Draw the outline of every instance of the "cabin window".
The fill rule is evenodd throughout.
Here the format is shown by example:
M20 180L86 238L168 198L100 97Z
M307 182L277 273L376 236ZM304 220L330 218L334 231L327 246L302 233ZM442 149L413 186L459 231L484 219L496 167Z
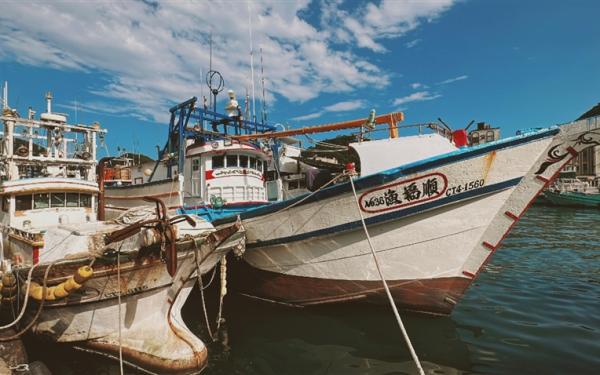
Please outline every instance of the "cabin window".
M4 195L2 198L2 209L4 212L8 212L9 210L10 199L9 201L10 196L8 195Z
M263 167L262 171L263 173L267 173L268 169L268 165L266 161L263 161Z
M66 196L66 206L69 207L79 207L79 194L77 193L67 193Z
M494 132L492 131L487 131L486 136L486 142L492 142L494 139Z
M30 195L20 195L15 197L16 208L16 211L29 210L33 209L32 208L32 196Z
M290 180L288 183L288 190L294 190L299 188L299 185L298 180Z
M199 158L195 158L193 159L192 160L192 171L199 171L200 167L200 160Z
M256 163L256 159L252 157L250 157L250 168L252 169L256 169L257 167Z
M80 207L86 207L91 208L92 204L91 199L91 194L80 194Z
M249 160L248 156L244 155L240 155L239 158L239 166L243 168L248 168L249 164Z
M227 155L226 158L227 162L226 166L229 168L238 166L238 160L237 155Z
M65 193L53 193L55 192L51 193L51 200L50 198L51 207L65 207Z
M49 206L49 193L40 193L38 194L34 194L34 209L41 209L48 208Z
M221 156L213 156L212 159L212 168L214 169L219 168L223 168L224 166L224 156L220 155Z

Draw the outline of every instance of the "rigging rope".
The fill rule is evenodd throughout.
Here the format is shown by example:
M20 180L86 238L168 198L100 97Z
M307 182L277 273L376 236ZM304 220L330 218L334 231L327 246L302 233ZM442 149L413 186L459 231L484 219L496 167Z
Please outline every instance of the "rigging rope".
M419 374L424 375L424 371L417 355L413 347L405 327L399 314L388 286L383 274L373 245L361 210L359 201L352 177L349 178L355 200L362 224L375 264L387 296L396 318L412 357L419 371Z

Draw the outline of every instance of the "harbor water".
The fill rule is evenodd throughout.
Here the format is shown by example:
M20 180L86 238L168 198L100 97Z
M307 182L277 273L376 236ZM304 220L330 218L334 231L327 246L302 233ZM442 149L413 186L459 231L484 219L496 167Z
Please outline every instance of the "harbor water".
M600 372L600 210L533 206L518 224L449 317L434 317L405 313L401 315L427 374L452 374L471 373L494 374L591 374ZM298 309L258 302L230 294L226 298L224 309L226 322L220 333L220 342L209 345L209 366L202 374L412 374L416 371L390 308L355 305L343 305ZM54 374L119 374L118 364L102 358L37 341L27 341L30 358L43 360ZM190 328L207 342L199 294L193 292L182 313ZM134 370L125 368L125 374L139 374ZM211 305L210 316L214 317L216 308ZM208 295L213 302L217 296Z

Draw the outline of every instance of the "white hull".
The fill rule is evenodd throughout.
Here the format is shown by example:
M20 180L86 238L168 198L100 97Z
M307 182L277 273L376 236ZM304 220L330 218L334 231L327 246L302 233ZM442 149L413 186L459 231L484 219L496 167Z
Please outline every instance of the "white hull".
M564 165L591 142L600 141L600 133L591 132L582 122L562 128L560 134L535 137L470 157L457 158L419 168L413 173L395 173L398 177L382 184L366 186L368 178L356 181L362 210L386 278L392 286L395 299L406 308L435 313L449 313L486 261L534 199ZM370 299L383 291L359 218L355 198L350 189L337 186L338 192L321 191L323 197L283 209L285 205L254 215L250 213L243 219L248 239L248 250L244 258L254 272L255 284L242 286L246 293L263 298L302 305L358 299ZM437 180L439 193L429 198L387 205L381 198L391 189L400 192L412 182L419 184L434 176ZM584 143L578 141L583 133L592 140Z
M183 198L181 193L183 190L181 179L176 178L172 180L163 180L149 183L134 185L114 187L106 187L104 195L105 209L105 219L110 220L117 217L127 210L136 207L145 206L154 207L154 203L143 199L148 196L160 199L165 203L170 215L176 215L177 209L183 206Z

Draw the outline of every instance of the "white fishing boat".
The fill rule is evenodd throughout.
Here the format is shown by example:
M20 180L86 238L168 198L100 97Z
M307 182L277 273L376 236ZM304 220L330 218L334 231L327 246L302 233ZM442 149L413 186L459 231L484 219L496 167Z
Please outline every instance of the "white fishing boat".
M132 190L156 186L158 196L179 197L172 207L176 212L201 214L217 226L234 222L239 214L246 230L248 250L244 256L243 276L236 272L241 291L249 296L296 305L308 305L349 301L385 302L384 289L372 259L357 204L368 228L395 301L405 309L438 314L449 313L535 197L554 179L559 170L581 150L598 143L597 122L582 121L557 127L527 131L516 136L469 147L466 130L453 131L437 123L417 124L420 134L398 137L403 114L396 113L319 126L279 131L266 124L253 124L240 117L231 117L196 107L193 99L172 108L169 140L155 169L165 165L167 179L107 191L107 196L120 198L107 201L107 205L127 202ZM303 149L289 144L295 135L360 128L347 151L359 162L354 171L323 172L331 178L330 184L311 184L310 177L323 169L303 157ZM259 159L268 163L262 170L263 180L243 177L245 168L239 166L244 146L264 151ZM368 140L364 137L377 126L388 124L389 138ZM249 190L262 186L267 194L252 206ZM188 204L200 196L199 205ZM357 188L355 197L349 178ZM199 122L188 126L191 118ZM180 171L176 180L173 171Z
M189 216L169 217L161 200L149 198L153 206L150 210L132 209L111 222L97 220L98 184L96 180L96 140L106 132L97 125L67 124L65 115L51 112L51 94L47 95L47 111L36 120L32 110L25 119L8 106L5 86L2 120L3 130L0 157L1 232L2 310L3 328L18 327L21 334L28 331L58 343L67 343L79 348L121 359L125 363L151 373L197 373L207 364L207 349L203 342L192 334L181 318L180 310L195 282L194 275L208 273L232 248L243 249L243 238L232 238L239 228L239 223L219 230L200 218Z
M513 137L473 147L466 145L464 132L455 132L453 138L457 145L437 134L395 138L377 140L350 144L360 159L360 175L351 170L338 177L341 182L298 197L241 213L247 237L246 272L238 286L245 294L263 299L297 305L309 305L349 301L386 302L384 289L371 254L361 219L362 214L395 302L405 309L437 314L449 314L469 286L532 202L550 183L564 166L585 148L600 144L600 131L596 122L584 120L564 125L529 131ZM258 137L271 138L294 135L302 129L285 132L237 137L240 141ZM232 222L233 217L213 221L216 226ZM346 177L352 178L356 193Z
M171 214L195 214L210 221L223 217L234 216L241 212L266 205L270 202L291 198L307 191L303 173L307 169L317 169L306 165L302 165L295 159L301 152L298 141L291 138L279 138L276 145L264 142L246 141L241 142L231 138L236 135L272 132L278 129L272 125L250 121L242 115L234 93L230 92L230 99L227 105L228 112L224 114L216 112L216 105L212 110L197 103L198 99L194 97L171 108L171 116L166 144L159 153L158 160L145 163L122 162L118 165L107 167L101 175L110 176L111 183L106 185L103 205L107 218L113 218L132 207L148 205L143 198L149 196L164 200ZM129 176L125 181L121 179L122 175Z

